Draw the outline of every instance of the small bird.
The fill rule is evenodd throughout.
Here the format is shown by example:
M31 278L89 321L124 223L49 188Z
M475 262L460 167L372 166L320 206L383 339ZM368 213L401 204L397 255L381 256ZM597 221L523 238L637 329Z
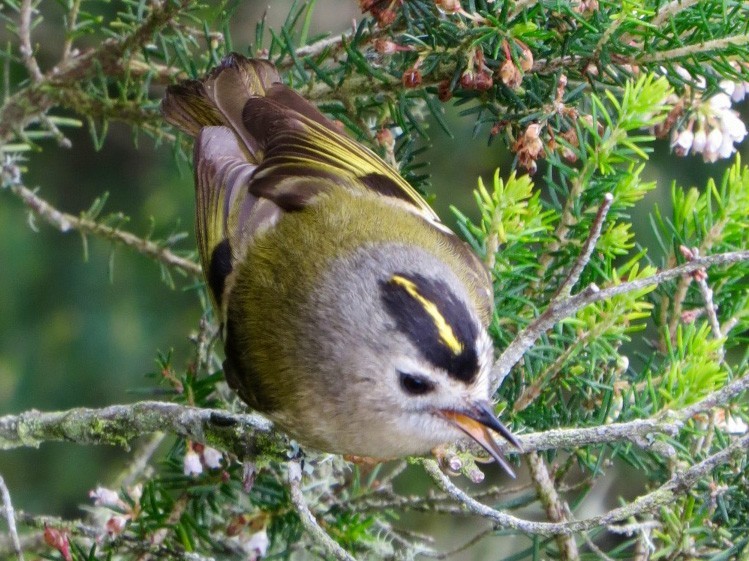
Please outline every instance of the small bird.
M373 152L346 136L312 104L284 84L272 63L230 54L202 80L190 80L168 87L161 108L166 121L193 137L197 240L203 270L222 329L226 358L223 366L227 381L245 402L268 417L303 446L344 455L382 459L421 454L469 435L512 475L491 430L518 446L515 438L498 420L491 407L489 374L493 358L492 343L486 329L492 314L493 292L490 274L466 244L447 228L415 189Z

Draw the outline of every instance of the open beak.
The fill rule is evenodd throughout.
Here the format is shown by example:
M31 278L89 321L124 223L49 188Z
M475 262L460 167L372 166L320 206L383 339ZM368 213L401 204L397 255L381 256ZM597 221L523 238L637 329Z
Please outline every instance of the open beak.
M443 417L469 436L486 450L494 459L511 477L515 478L515 473L505 459L497 443L489 429L495 431L516 448L520 448L519 442L496 417L489 402L481 401L461 411L449 410L443 410L439 412Z

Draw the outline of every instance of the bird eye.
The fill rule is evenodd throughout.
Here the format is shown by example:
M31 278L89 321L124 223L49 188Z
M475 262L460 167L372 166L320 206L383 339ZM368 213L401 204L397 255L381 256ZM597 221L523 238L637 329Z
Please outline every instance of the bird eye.
M423 395L435 389L432 382L422 376L401 372L399 372L400 385L406 393L413 395Z

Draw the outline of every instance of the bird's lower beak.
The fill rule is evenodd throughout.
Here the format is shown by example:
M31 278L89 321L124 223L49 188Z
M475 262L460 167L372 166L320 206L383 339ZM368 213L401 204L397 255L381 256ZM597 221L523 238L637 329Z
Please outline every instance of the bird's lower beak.
M500 448L489 429L491 429L499 434L515 447L520 448L519 443L509 431L497 418L488 402L477 402L472 406L459 411L453 410L445 410L439 411L443 417L469 436L486 450L513 479L516 475L505 459Z

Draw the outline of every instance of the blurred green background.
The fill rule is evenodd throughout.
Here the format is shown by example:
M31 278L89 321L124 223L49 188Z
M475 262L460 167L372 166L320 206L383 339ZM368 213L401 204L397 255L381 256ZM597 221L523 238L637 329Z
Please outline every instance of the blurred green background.
M176 365L184 365L191 355L188 334L197 327L201 310L191 281L177 276L175 290L162 283L158 266L133 251L90 238L86 260L78 233L61 234L40 221L31 221L21 202L8 193L0 191L0 414L15 413L29 409L54 410L82 406L94 407L137 400L154 384L144 376L155 369L156 350L174 350ZM192 176L190 170L175 161L170 146L156 146L147 136L139 135L136 148L130 128L113 123L102 150L96 151L86 128L66 131L74 145L69 151L46 141L41 152L29 154L24 184L41 189L39 194L64 211L77 214L105 192L110 194L105 210L124 213L131 218L126 228L142 236L153 227L154 237L164 237L176 229L190 232L178 249L194 249ZM11 489L16 507L26 511L75 517L82 515L78 505L88 503L87 490L110 481L127 458L127 453L119 449L47 443L39 449L0 452L0 472ZM447 115L455 138L448 137L438 126L431 126L430 150L421 158L428 160L439 214L448 219L450 203L475 215L471 192L479 175L489 181L496 167L507 177L513 157L499 141L487 147L486 132L472 139L473 123L450 108ZM641 245L655 249L648 234L647 214L655 203L667 209L671 181L704 187L707 173L719 179L728 161L708 166L694 158L671 157L667 143L660 142L646 176L658 181L658 187L632 212ZM362 17L354 0L323 0L318 2L313 23L313 31L338 33L350 27L352 19ZM241 6L232 24L234 48L244 53L265 7L254 2ZM40 59L54 61L61 46L60 15L52 3L43 28L36 31L35 38L47 36ZM275 1L267 12L270 29L285 18L290 1ZM535 177L542 189L543 166ZM162 94L154 90L155 101Z

